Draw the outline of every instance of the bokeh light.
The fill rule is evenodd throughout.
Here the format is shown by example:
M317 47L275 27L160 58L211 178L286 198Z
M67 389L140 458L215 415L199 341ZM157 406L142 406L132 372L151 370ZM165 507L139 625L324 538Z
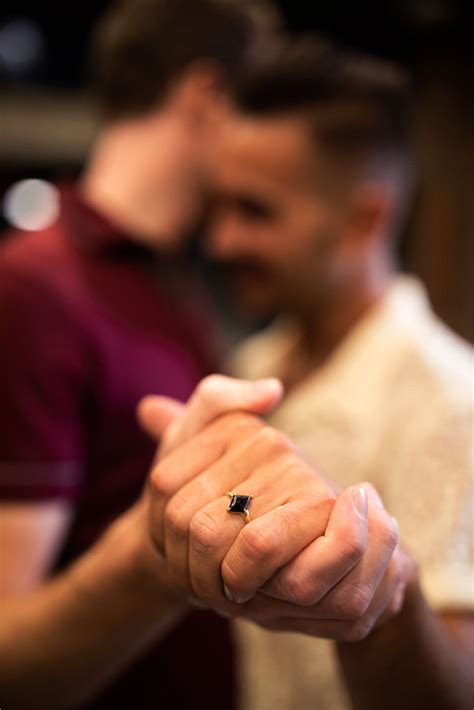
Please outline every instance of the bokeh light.
M12 185L5 194L3 202L3 214L8 223L15 228L32 231L47 228L55 222L59 214L60 202L57 188L49 182L38 179L26 179Z

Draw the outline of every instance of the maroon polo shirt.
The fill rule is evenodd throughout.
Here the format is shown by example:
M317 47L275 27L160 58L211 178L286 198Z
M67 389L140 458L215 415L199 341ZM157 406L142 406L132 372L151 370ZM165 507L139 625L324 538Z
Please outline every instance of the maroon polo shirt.
M69 500L75 507L75 517L54 569L60 570L89 547L109 523L135 500L143 486L155 447L137 425L134 411L139 400L144 394L159 393L185 401L200 379L216 367L207 308L192 275L163 257L158 257L120 232L82 201L74 188L64 188L61 193L61 214L55 225L43 231L10 233L0 246L0 499L18 501ZM210 612L192 612L153 649L131 666L87 708L102 708L226 710L233 707L233 657L227 622Z

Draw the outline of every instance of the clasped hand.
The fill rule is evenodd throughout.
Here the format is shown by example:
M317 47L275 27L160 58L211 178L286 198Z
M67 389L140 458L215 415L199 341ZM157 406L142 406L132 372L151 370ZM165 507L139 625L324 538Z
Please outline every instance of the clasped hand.
M147 397L139 406L139 420L151 435L161 439L161 447L149 478L146 494L149 534L165 571L167 587L178 597L206 606L230 617L243 616L267 628L295 631L342 641L355 641L364 638L377 625L391 618L401 608L411 560L399 547L396 521L389 515L375 489L367 482L340 491L320 472L307 462L289 438L264 423L259 416L276 405L282 395L281 386L275 379L251 383L213 375L201 382L185 407L163 397ZM229 491L252 496L249 524L241 516L228 513Z

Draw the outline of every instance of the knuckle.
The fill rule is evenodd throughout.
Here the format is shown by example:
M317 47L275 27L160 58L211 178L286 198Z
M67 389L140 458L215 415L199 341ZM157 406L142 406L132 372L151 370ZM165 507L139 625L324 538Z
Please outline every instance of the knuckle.
M269 426L263 426L257 434L259 443L265 445L272 453L279 454L285 453L293 449L293 446L287 436L283 433Z
M189 525L189 532L192 543L198 553L205 556L209 556L216 547L219 537L218 527L216 522L211 515L203 509L194 515Z
M379 536L384 546L391 550L394 550L398 543L398 532L395 526L387 515L386 521L385 519L382 524L379 532Z
M372 598L371 590L365 585L352 583L345 588L343 594L338 595L332 600L333 610L336 617L343 620L358 620L366 613Z
M263 425L260 419L255 415L251 413L242 411L233 411L225 414L221 417L221 421L224 421L235 433L239 433L261 429Z
M253 525L247 525L242 531L240 535L245 557L255 562L261 562L267 558L273 551L277 542L274 534L272 530L259 524L256 520Z
M406 586L404 583L400 583L397 588L397 592L392 600L392 614L394 615L398 614L401 610L405 601L406 591Z
M389 562L386 572L386 574L394 583L398 583L402 578L402 568L400 556L398 552L398 546L394 550Z
M163 464L164 463L157 463L154 467L150 475L149 481L152 494L159 497L167 498L172 494L173 490L171 481Z
M319 586L315 581L311 581L306 575L288 575L280 584L280 590L286 601L303 606L310 606L316 603L320 597L320 591Z
M388 620L399 613L403 602L403 596L398 595L393 597L386 609L385 614L386 620Z
M214 402L221 392L224 379L223 375L211 374L204 378L198 385L196 389L196 394L206 402L214 403Z
M235 444L242 442L253 436L260 429L264 426L262 422L256 415L242 411L230 411L222 414L212 423L207 431L211 441L215 442L216 438L221 439L225 442Z
M367 549L367 543L359 536L355 534L353 530L348 530L345 535L340 536L344 540L341 553L343 559L354 566L365 553Z
M186 536L189 526L189 521L187 517L183 503L179 497L180 496L174 496L166 506L164 516L166 529L176 536L181 537Z
M373 621L370 619L365 617L351 624L348 624L344 631L344 636L343 640L349 642L359 642L365 639L369 635L372 630L373 626Z
M305 463L292 451L282 446L278 453L280 456L280 463L279 467L284 474L286 479L291 477L296 495L301 495L301 491L305 491L305 497L317 507L322 504L321 493L317 487L312 485L314 482L314 474Z

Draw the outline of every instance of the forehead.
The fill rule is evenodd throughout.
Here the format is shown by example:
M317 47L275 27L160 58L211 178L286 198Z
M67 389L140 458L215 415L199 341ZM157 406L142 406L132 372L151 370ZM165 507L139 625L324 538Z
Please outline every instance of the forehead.
M294 117L262 118L244 117L237 115L230 118L218 140L213 165L213 174L217 187L224 189L246 188L289 189L306 189L314 186L313 178L315 155L315 149L303 120Z

